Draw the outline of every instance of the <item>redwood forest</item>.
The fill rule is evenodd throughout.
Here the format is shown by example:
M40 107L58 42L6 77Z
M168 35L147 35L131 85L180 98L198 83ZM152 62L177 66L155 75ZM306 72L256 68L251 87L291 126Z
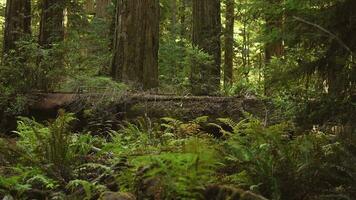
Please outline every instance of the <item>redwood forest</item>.
M0 200L262 200L356 200L356 0L0 0Z

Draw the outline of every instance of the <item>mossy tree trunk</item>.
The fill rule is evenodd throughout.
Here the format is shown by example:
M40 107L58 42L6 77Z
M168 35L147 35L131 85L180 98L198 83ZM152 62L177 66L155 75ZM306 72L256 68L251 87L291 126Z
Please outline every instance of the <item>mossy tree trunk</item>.
M41 5L41 18L40 22L39 43L40 45L46 48L50 48L54 43L62 42L64 39L64 18L65 0L42 0Z
M4 53L8 53L10 49L15 49L16 42L20 40L26 35L31 35L31 0L7 0L6 3L5 23L4 38Z
M234 14L235 8L235 0L226 0L226 12L225 21L226 19L225 26L225 39L224 70L224 87L227 88L232 86L233 80L233 68L234 48L234 32L235 12Z
M96 17L103 19L107 18L109 17L108 8L111 2L111 0L96 0L96 7L95 9Z
M112 65L112 75L114 79L127 83L137 88L147 89L156 88L158 85L158 59L159 37L159 0L118 0L117 4L114 46L114 55Z
M210 63L197 63L193 65L191 71L191 75L192 93L196 95L200 95L215 94L219 91L220 87L220 76L221 54L221 44L220 40L221 30L221 19L220 0L193 0L193 45L198 47L200 49L212 56L214 62Z
M65 35L65 16L66 0L41 0L40 4L41 8L39 38L38 44L44 49L48 50L47 54L44 54L38 57L37 63L38 67L44 69L42 74L38 76L38 86L36 86L38 89L46 91L51 91L59 81L63 77L65 72L64 67L64 50L60 45L63 43Z
M273 89L271 84L272 78L270 66L271 59L274 57L281 58L284 54L284 48L282 35L283 29L283 13L279 14L275 14L271 15L267 18L266 19L266 34L270 35L272 39L265 44L265 65L266 65L264 74L265 80L265 87L265 95L271 95ZM282 1L280 0L268 0L274 7L278 7L282 6Z

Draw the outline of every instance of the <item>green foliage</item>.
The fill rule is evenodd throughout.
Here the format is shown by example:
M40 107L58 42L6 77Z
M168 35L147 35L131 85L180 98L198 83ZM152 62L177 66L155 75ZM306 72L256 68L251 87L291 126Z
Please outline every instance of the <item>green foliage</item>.
M87 181L83 180L71 180L66 187L68 189L72 191L73 192L77 191L79 187L81 187L83 188L85 192L85 196L83 200L88 200L92 199L93 195L93 190L95 189L95 185Z
M44 175L41 170L35 167L27 167L19 165L18 166L12 167L8 169L8 174L4 175L5 176L0 176L0 194L14 195L15 193L15 197L20 198L32 189L47 190L56 190L59 186L58 182Z
M43 199L58 196L69 199L94 199L102 192L116 186L119 191L135 193L138 199L199 199L204 187L210 184L225 185L259 193L273 200L286 199L296 200L353 199L356 195L355 138L346 131L336 134L314 130L298 131L302 128L320 125L337 133L343 123L354 129L356 68L353 55L356 51L355 28L355 12L356 4L354 0L287 0L275 1L257 0L235 1L234 62L234 83L223 91L225 95L268 96L274 110L273 116L266 111L266 123L247 115L239 123L224 117L211 122L206 115L187 122L167 117L155 121L146 117L130 122L119 122L111 102L119 100L130 88L109 78L111 61L115 18L99 19L83 9L85 1L67 1L65 41L47 49L39 46L37 40L40 11L38 1L32 1L32 36L17 42L15 49L2 56L0 67L0 126L7 125L10 119L23 114L27 110L32 91L53 91L103 94L100 100L85 99L92 107L84 112L84 119L88 124L82 133L73 133L70 126L75 120L74 115L61 112L56 120L45 125L24 117L19 118L15 139L0 139L0 199L9 194L16 199L36 198L31 196L37 191L44 192ZM192 1L161 0L159 66L160 80L163 92L187 94L191 86L189 79L193 75L190 68L195 65L209 65L212 61L212 57L191 44ZM219 129L222 137L215 140L202 131L206 125ZM285 51L281 54L266 47L281 43ZM0 23L4 24L4 0L0 5ZM276 121L286 121L269 127L268 122L276 123ZM114 16L111 4L109 16ZM222 7L222 17L226 10Z
M34 188L53 192L66 188L70 198L90 199L109 189L110 184L115 183L119 185L121 191L133 193L139 198L184 199L200 199L205 187L211 184L227 184L263 195L273 200L284 199L328 199L332 198L351 199L355 191L356 171L354 164L356 156L353 150L356 146L356 141L346 135L337 136L316 131L312 131L306 134L297 135L291 123L285 123L267 127L260 121L246 114L246 119L239 122L226 118L221 118L210 124L206 115L187 122L167 117L162 119L160 123L154 122L147 118L142 118L133 123L126 122L118 131L111 131L109 141L85 134L70 134L70 124L74 119L71 114L60 113L57 120L46 126L26 118L21 118L17 131L19 138L15 146L5 140L0 141L0 151L4 156L7 167L4 172L1 167L0 191L5 194L17 195L20 199ZM204 123L219 128L224 135L221 139L214 139L201 132L201 127ZM97 157L93 152L94 146Z
M250 119L239 125L232 136L226 143L227 154L226 159L227 165L233 166L237 171L230 176L230 181L246 188L260 193L272 199L300 199L303 195L308 194L308 199L323 199L323 196L340 194L351 197L353 193L352 185L355 184L356 170L353 164L356 157L349 149L349 145L343 144L343 139L330 135L319 132L298 136L292 139L289 132L290 128L287 124L276 125L270 127L266 127L258 121L254 119Z
M130 158L130 162L134 167L134 169L129 169L121 173L119 179L126 183L125 185L127 190L139 190L139 193L144 196L147 191L144 189L153 189L151 188L141 188L144 186L145 182L155 180L157 182L160 194L164 199L173 199L177 198L182 199L189 199L199 197L199 193L203 188L206 185L214 181L212 177L219 161L216 150L210 141L193 137L186 140L184 145L177 149L177 152L171 152L155 154L151 154L147 152L147 154ZM137 172L135 177L135 170Z
M67 39L65 42L65 48L67 51L65 57L68 64L68 70L72 73L68 76L74 79L77 75L94 77L92 76L102 75L102 76L110 74L110 64L112 56L111 50L112 40L110 36L112 34L111 25L108 20L104 20L88 16L81 12L73 21L72 27L69 30Z
M245 79L241 79L241 80L236 81L233 85L227 88L224 88L224 94L229 96L246 95L259 95L263 94L263 85L260 83L254 81L254 82L249 81Z
M197 135L200 133L200 129L202 124L207 124L208 120L208 116L200 116L202 117L197 117L197 118L185 123L182 121L168 117L162 118L161 121L161 125L164 130L163 132L164 132L163 136L169 138L176 138L174 139L185 138L191 136Z
M27 109L30 94L28 93L40 90L45 91L52 91L58 88L59 83L63 80L67 72L64 64L59 61L64 49L61 44L56 44L50 49L45 49L41 47L34 41L30 39L24 40L16 43L16 50L12 50L7 54L3 56L3 61L0 65L0 93L2 94L0 98L0 110L4 112L4 118L11 117L24 114Z
M32 120L25 118L21 118L18 124L18 131L16 132L19 136L18 146L22 151L27 153L28 157L32 157L39 162L48 165L53 172L52 176L62 179L68 179L71 175L71 166L75 161L76 157L76 153L71 148L72 138L71 134L69 130L69 124L75 119L72 115L68 114L64 114L61 110L59 116L60 117L47 127Z
M31 186L22 181L24 174L19 175L21 176L12 176L10 177L0 176L0 193L3 194L9 194L10 191L16 191L16 193L21 194L31 188Z
M71 92L76 91L84 93L94 93L101 92L106 93L104 92L120 93L124 93L129 88L125 85L114 81L111 78L98 76L99 77L93 77L87 76L83 75L85 76L78 76L73 79L70 79L65 82L61 87L61 91L67 92Z
M17 50L12 50L9 54L4 56L4 61L0 67L1 72L0 81L1 85L11 88L14 92L23 93L35 90L45 90L47 91L52 90L58 87L58 83L62 80L66 72L61 64L59 64L58 60L63 52L63 47L60 45L55 45L50 49L41 48L36 42L29 40L28 41L24 40L17 43Z
M189 77L191 76L190 71L192 65L207 64L212 63L212 57L205 53L201 50L196 47L193 47L190 42L183 39L177 39L169 37L166 38L162 38L159 53L159 60L160 80L164 88L165 85L169 90L169 87L173 88L177 91L185 90L189 89L190 84Z
M161 133L159 130L159 125L155 123L152 123L150 119L146 118L142 118L133 123L127 122L123 125L119 131L111 131L110 135L112 141L106 145L105 149L113 152L119 155L125 155L135 154L135 152L148 152L152 149L154 151L161 141L160 137Z
M220 161L216 147L211 138L199 137L195 136L200 123L205 123L208 117L200 117L187 123L168 117L162 119L162 124L153 123L148 119L144 120L140 120L136 123L126 123L119 132L112 132L112 140L104 149L113 153L119 157L126 157L131 167L120 172L117 179L122 183L125 191L138 191L139 195L148 198L146 195L150 195L150 191L159 194L161 198L170 199L174 198L186 199L197 198L204 186L213 181L212 177ZM154 184L148 187L146 182Z
M100 164L88 164L82 165L89 154L92 160L96 158L92 154L92 150L94 146L100 147L104 140L85 134L77 135L70 131L70 126L75 119L72 114L67 114L60 110L58 118L47 126L23 117L19 119L17 133L19 137L15 145L2 139L0 151L5 157L5 163L15 166L8 169L8 175L0 177L0 185L1 193L8 194L16 194L18 198L22 198L25 193L30 192L34 189L48 191L54 191L60 188L66 187L75 193L81 187L84 189L87 200L99 191L105 189L99 184L90 183L89 180L81 179L81 170L97 169ZM0 167L0 174L2 172Z

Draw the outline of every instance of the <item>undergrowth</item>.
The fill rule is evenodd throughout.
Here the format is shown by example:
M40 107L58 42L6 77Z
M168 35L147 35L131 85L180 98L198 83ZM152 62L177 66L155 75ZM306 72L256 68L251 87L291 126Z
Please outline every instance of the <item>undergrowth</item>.
M0 139L0 198L11 196L16 199L98 199L106 191L118 192L133 195L138 199L204 199L204 193L215 194L212 199L233 199L232 194L227 188L235 188L234 192L247 191L257 199L265 198L276 200L293 199L297 200L302 199L312 200L317 199L353 199L356 194L356 168L354 164L356 160L356 141L351 137L343 135L334 135L317 131L311 131L307 133L297 134L292 124L286 123L267 127L260 121L250 116L238 123L228 119L217 119L215 123L209 123L208 117L202 117L186 122L170 118L164 118L157 122L144 118L122 124L120 130L109 130L109 136L103 138L94 133L75 133L71 131L71 125L76 120L72 114L67 114L61 111L56 120L45 125L26 118L19 118L16 140ZM214 126L220 129L222 137L217 138L203 130L205 125ZM207 191L212 185L219 186L216 192ZM247 199L241 194L240 199Z

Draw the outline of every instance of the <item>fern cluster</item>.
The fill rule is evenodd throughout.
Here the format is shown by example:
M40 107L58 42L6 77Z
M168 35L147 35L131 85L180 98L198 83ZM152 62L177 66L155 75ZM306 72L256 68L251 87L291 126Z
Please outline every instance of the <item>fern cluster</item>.
M247 114L244 121L236 122L229 119L216 119L213 124L208 117L204 116L187 122L167 117L155 122L146 117L125 123L117 130L109 130L109 136L101 137L86 133L73 133L70 128L74 118L72 114L61 112L56 120L46 125L27 118L20 118L17 131L18 137L16 141L0 139L0 196L9 195L17 199L45 198L56 199L97 199L106 192L123 192L139 199L203 199L208 197L214 199L228 199L236 195L244 199L243 194L247 194L255 200L264 199L262 196L272 200L352 199L356 194L355 186L356 182L355 152L356 142L353 138L342 135L334 135L316 131L298 134L291 123L286 123L269 126ZM215 127L222 133L220 139L206 132L205 126Z
M226 178L232 183L261 194L272 199L296 199L352 199L356 191L353 187L356 185L356 168L353 164L356 158L356 154L351 149L356 147L350 143L345 145L345 140L334 135L317 132L312 132L300 135L293 135L289 133L290 127L288 124L282 124L266 127L258 120L251 118L234 126L234 131L229 140L225 142L226 165L235 170Z

